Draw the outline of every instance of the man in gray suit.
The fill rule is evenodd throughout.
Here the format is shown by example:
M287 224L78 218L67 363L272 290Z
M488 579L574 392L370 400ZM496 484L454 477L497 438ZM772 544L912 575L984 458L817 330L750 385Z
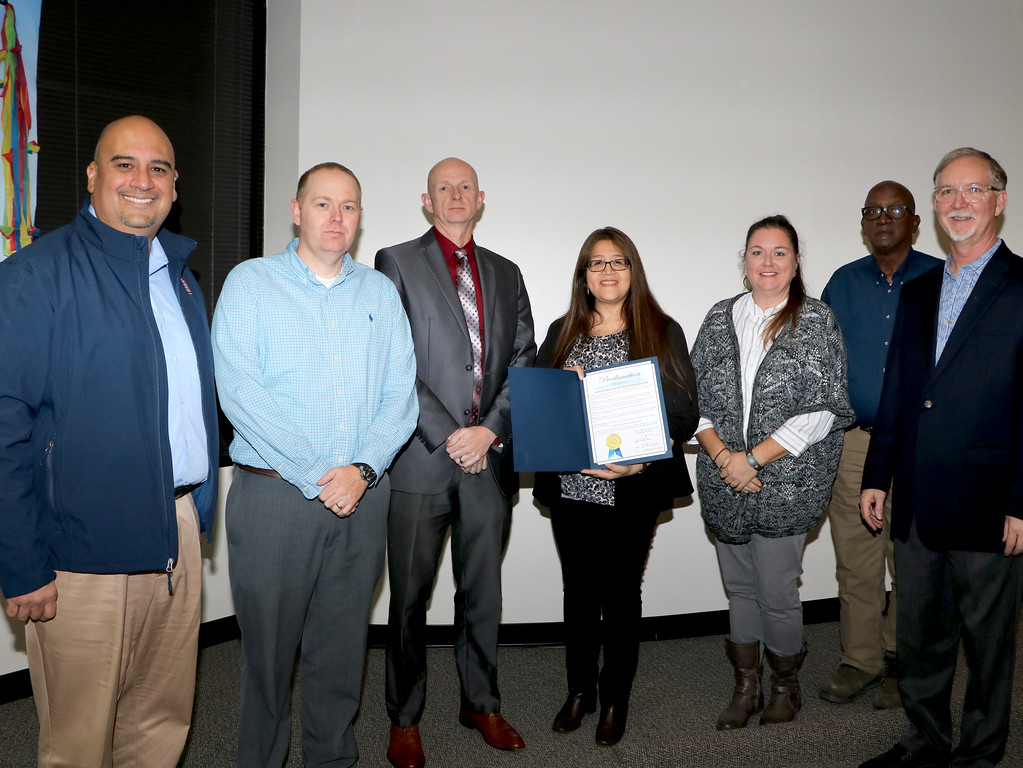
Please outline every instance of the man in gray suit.
M388 540L388 567L391 591L386 672L386 703L392 723L388 759L397 768L418 768L426 764L418 727L424 708L426 683L425 617L446 533L450 526L455 583L454 648L461 686L460 723L479 730L488 744L498 749L519 749L525 746L520 736L501 716L497 676L497 645L501 606L501 560L510 527L511 497L519 488L511 462L508 366L530 366L535 355L532 315L521 273L514 263L473 243L473 228L484 199L474 168L457 158L447 158L431 168L422 204L434 218L434 227L420 238L377 252L375 266L394 281L408 314L415 348L420 416L414 435L397 458L390 472L392 485Z

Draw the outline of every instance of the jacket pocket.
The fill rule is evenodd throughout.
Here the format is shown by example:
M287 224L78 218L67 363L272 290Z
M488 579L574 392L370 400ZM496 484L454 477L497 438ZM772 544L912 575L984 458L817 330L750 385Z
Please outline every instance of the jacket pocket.
M51 436L47 442L43 455L42 464L44 481L46 505L50 512L52 522L58 532L66 530L67 526L62 513L58 497L56 471L56 445L55 436Z

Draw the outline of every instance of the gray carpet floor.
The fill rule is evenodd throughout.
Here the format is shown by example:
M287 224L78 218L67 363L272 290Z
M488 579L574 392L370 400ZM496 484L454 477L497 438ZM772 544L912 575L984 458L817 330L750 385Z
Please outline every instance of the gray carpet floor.
M837 624L819 624L805 627L810 653L803 668L804 706L795 723L720 733L714 729L715 719L729 697L732 683L720 636L644 643L625 739L615 747L599 747L592 740L597 717L589 716L580 730L567 735L551 732L550 723L565 696L562 647L501 648L500 677L504 714L526 740L526 750L506 754L486 747L479 734L457 724L458 690L451 649L429 650L430 692L421 728L429 767L436 768L601 768L617 766L640 768L749 768L754 765L793 768L848 768L892 746L907 725L902 712L873 710L871 694L847 705L830 704L817 698L817 688L837 662ZM216 768L234 766L237 725L238 642L227 642L201 651L196 709L191 737L181 765L190 768ZM383 650L372 649L368 658L363 705L357 728L363 768L385 768L388 726L383 700ZM31 698L0 706L0 766L33 766L37 727ZM1023 766L1023 683L1017 678L1010 740L1003 766ZM295 711L292 750L287 766L301 766L298 715ZM954 699L958 708L965 681L961 662Z

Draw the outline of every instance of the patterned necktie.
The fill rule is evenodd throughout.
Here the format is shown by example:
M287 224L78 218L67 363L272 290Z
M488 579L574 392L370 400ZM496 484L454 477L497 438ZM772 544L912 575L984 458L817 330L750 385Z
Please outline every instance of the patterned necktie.
M480 331L480 323L475 286L465 250L460 248L453 253L459 261L456 271L458 294L465 318L473 352L473 394L469 426L478 425L480 404L483 380L483 358Z

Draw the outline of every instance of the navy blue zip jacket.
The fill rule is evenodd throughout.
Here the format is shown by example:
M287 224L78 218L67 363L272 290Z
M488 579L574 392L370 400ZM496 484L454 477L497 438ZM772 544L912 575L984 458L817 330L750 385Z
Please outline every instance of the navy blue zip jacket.
M93 217L86 205L72 222L0 263L0 589L10 598L40 589L55 578L54 570L94 573L128 573L165 570L178 556L171 449L168 434L166 369L160 336L152 312L149 291L149 246L147 238L119 232ZM210 463L208 479L194 494L202 528L209 535L216 500L219 451L212 356L205 304L197 282L184 263L196 246L192 240L161 230L158 237L169 259L169 271L194 343L198 363Z

